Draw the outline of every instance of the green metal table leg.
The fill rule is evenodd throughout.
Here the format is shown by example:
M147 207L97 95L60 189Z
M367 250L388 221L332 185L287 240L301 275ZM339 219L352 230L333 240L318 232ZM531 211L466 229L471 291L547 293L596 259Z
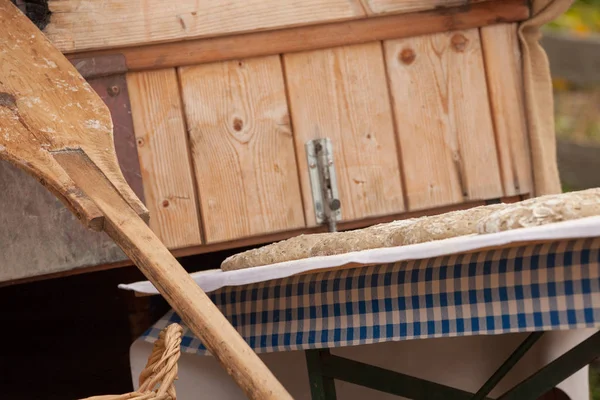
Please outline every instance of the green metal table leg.
M484 384L478 392L474 396L472 400L483 400L493 389L527 352L542 336L544 332L534 332L529 335L494 373Z
M336 400L336 395L334 379L348 382L392 394L416 400L490 400L486 396L515 365L542 335L542 331L531 334L509 357L475 395L465 391L410 376L330 354L329 350L311 350L305 351L311 388L312 400ZM531 400L536 399L579 370L600 356L600 332L598 332L517 385L497 400Z
M600 356L600 332L598 332L567 352L532 375L501 396L498 400L512 400L535 399L542 395L573 374Z
M338 356L327 354L320 359L323 374L332 378L403 397L415 400L470 400L474 394L469 392L443 385L382 368Z
M323 372L323 358L331 354L327 348L323 350L309 350L305 351L306 360L307 364L312 400L337 400L334 379L325 375Z

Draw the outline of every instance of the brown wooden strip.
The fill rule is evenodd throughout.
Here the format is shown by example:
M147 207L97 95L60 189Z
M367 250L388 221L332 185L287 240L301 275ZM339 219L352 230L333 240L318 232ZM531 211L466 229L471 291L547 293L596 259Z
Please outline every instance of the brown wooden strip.
M504 189L504 194L508 196L532 192L532 168L526 122L523 89L521 57L517 33L517 24L501 24L482 28L481 35L487 81L499 155Z
M391 110L385 75L385 69L381 44L377 43L342 47L332 49L285 55L284 59L297 154L308 225L316 225L305 154L305 143L311 139L327 137L331 139L334 150L335 165L342 209L342 218L346 221L404 211L404 205Z
M191 165L189 159L186 135L176 73L173 69L131 73L127 76L131 100L133 117L147 205L150 211L150 227L169 248L177 248L200 244L201 240L198 214Z
M408 14L395 15L303 27L289 28L266 32L258 32L214 38L190 40L171 43L131 47L73 55L71 57L86 57L119 53L124 54L129 70L138 70L182 66L210 62L327 48L338 46L365 43L374 41L401 38L446 31L473 28L501 22L511 22L525 20L530 15L527 0L494 0L462 7Z
M421 209L461 202L467 200L478 200L502 197L502 191L491 117L478 30L443 33L385 42L386 58L401 149L409 210Z
M279 56L180 68L181 83L201 204L203 223L207 242L212 243L302 227L305 223L304 218L282 71Z
M119 74L117 75L105 76L88 79L88 82L108 107L110 111L113 124L113 131L115 148L120 168L127 183L143 203L145 199L142 176L141 174L131 112L131 107L125 74Z

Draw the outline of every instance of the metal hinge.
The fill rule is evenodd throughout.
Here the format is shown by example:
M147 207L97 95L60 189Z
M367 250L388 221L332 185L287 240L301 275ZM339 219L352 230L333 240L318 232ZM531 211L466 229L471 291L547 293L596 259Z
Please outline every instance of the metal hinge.
M332 145L329 138L309 140L305 145L309 170L309 175L316 221L319 224L327 223L329 226L329 230L333 232L337 231L336 223L340 221L342 216L336 177Z

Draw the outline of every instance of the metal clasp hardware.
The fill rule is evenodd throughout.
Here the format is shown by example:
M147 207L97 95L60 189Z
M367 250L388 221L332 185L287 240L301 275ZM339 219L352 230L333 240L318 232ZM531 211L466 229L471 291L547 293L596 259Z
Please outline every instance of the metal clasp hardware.
M310 140L305 144L313 202L315 213L316 222L319 224L327 223L331 232L337 231L336 223L340 221L342 216L333 156L333 148L330 139L326 138Z

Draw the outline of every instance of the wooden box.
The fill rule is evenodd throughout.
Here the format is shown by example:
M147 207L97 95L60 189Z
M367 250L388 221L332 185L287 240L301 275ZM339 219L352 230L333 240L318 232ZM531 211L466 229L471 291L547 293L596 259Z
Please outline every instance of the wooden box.
M316 225L304 145L310 139L325 137L332 140L342 214L341 229L365 226L379 222L533 195L533 173L524 95L518 24L531 16L527 0L309 0L294 2L263 0L201 2L188 0L178 2L129 0L49 0L49 17L39 23L45 33L68 57L110 107L115 125L115 140L120 163L128 181L151 211L151 227L177 256L263 243L325 228ZM0 163L0 244L0 282L126 264L125 256L104 235L84 230L65 208L31 178L4 162Z

